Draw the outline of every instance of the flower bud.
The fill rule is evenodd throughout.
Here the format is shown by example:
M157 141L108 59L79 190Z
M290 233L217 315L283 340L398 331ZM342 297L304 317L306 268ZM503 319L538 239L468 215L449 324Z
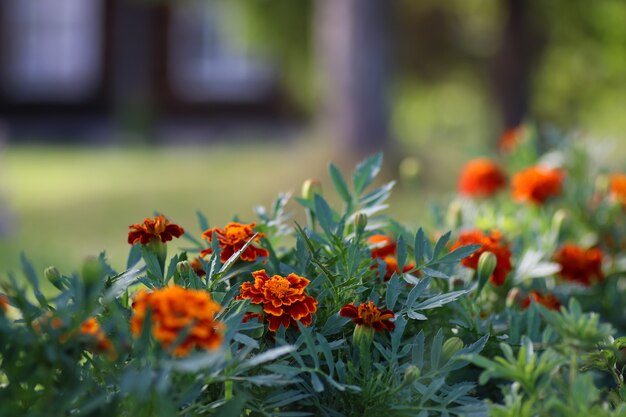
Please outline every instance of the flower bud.
M185 260L177 263L176 268L179 275L184 276L188 275L191 270L191 266L189 262L190 261Z
M321 182L316 179L308 179L303 183L302 190L302 197L307 200L311 200L315 194L321 195L322 191Z
M560 232L562 226L564 221L566 220L568 216L566 211L562 209L558 209L554 214L552 220L552 229L557 232Z
M360 349L368 350L373 340L375 331L373 327L364 325L356 325L353 334L353 343Z
M52 266L48 267L44 270L44 275L47 280L58 289L63 289L63 287L61 281L61 277L60 273L56 267Z
M402 383L403 385L407 385L411 384L415 381L420 377L421 373L420 369L416 366L415 365L411 365L406 368L404 375Z
M491 277L494 272L497 265L497 258L492 252L486 251L481 254L479 258L477 270L477 274L479 283L483 283L487 281Z
M449 206L446 215L446 219L447 223L450 228L455 229L461 226L463 219L463 214L461 204L457 201L453 201Z
M83 280L87 285L96 283L101 281L104 274L104 270L100 262L97 258L93 257L88 257L83 264L82 271L82 276Z
M452 357L455 354L459 351L464 347L463 341L458 337L451 337L444 342L442 349L442 356L443 363L448 362Z
M356 234L358 235L362 234L366 227L368 222L368 218L366 214L364 213L361 212L357 213L354 219L354 225Z

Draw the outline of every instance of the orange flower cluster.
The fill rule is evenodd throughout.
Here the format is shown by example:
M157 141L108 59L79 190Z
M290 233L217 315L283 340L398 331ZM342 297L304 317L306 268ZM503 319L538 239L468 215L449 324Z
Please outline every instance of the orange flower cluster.
M532 301L543 306L548 309L557 311L561 308L561 304L558 298L552 294L543 295L539 292L535 290L532 290L527 298L522 301L521 304L522 309L528 309Z
M173 239L173 237L179 238L184 233L184 229L177 225L169 222L162 214L153 218L146 218L142 224L136 224L129 226L131 230L128 235L128 243L132 245L139 242L143 245L147 245L152 239L160 239L160 241L164 243Z
M499 147L502 152L511 152L517 146L521 139L523 134L523 130L521 126L510 128L505 130L500 137L499 142Z
M391 321L389 321L395 317L393 311L386 309L379 309L372 300L365 303L361 303L358 307L351 303L341 308L340 313L341 316L351 318L356 325L369 327L373 328L377 331L382 331L384 330L393 331L396 325Z
M257 225L253 224L243 224L235 222L227 223L226 228L212 228L205 231L202 235L209 243L212 242L212 236L215 231L221 250L220 258L222 262L226 262L233 254L241 249L254 235L253 228ZM240 256L240 260L254 262L259 257L265 257L270 254L266 249L257 247L251 243ZM201 251L201 257L212 254L212 248L208 248ZM254 243L259 243L264 234L258 233L254 239Z
M498 165L489 159L485 158L479 158L469 162L464 166L459 179L458 188L459 192L465 195L475 197L488 197L493 195L506 186L507 179L505 173L500 169Z
M562 190L562 183L564 175L562 171L557 169L550 169L539 166L533 166L515 174L512 180L512 189L513 197L519 201L527 201L539 205L544 203L548 198L559 195Z
M493 274L490 278L490 282L495 286L499 286L504 284L506 277L512 268L511 259L511 253L508 244L504 241L500 231L494 230L488 235L479 230L473 230L461 233L458 239L449 250L452 251L460 247L472 244L480 244L481 246L478 250L468 257L464 258L460 263L464 266L475 270L478 266L478 262L481 254L488 251L495 255L497 262L496 267Z
M377 234L368 238L368 242L371 247L371 255L372 259L380 259L385 262L386 268L384 279L386 281L390 280L394 272L398 274L400 273L396 255L397 251L397 246L395 241L391 237L381 234ZM408 272L416 266L410 263L403 266L403 272ZM373 265L370 269L376 269L376 265Z
M269 277L264 269L252 273L255 282L245 282L241 284L240 293L235 299L250 299L252 304L261 304L268 320L270 331L276 332L281 324L286 328L292 325L297 326L296 322L299 321L306 326L310 325L312 321L312 314L317 311L317 300L303 292L310 282L309 280L292 273L285 277L278 275Z
M585 286L589 286L595 281L601 281L603 278L602 266L603 254L601 250L595 248L589 249L585 249L572 244L565 244L554 254L554 259L561 267L560 275L563 279L581 284Z
M102 329L97 319L93 317L90 317L82 323L79 330L81 334L88 336L94 339L98 351L108 352L114 357L114 352L112 343L107 337L105 333Z
M622 203L626 208L626 174L618 173L611 174L609 190L611 196L616 200Z
M173 354L179 356L187 355L192 348L215 349L219 348L223 340L224 324L214 318L222 307L212 300L210 295L207 291L187 289L176 286L172 286L148 292L142 290L136 296L133 303L133 315L131 319L131 331L136 336L140 334L147 314L151 310L151 330L153 335L165 348L169 348L177 339L182 331L188 331L186 338L173 350Z

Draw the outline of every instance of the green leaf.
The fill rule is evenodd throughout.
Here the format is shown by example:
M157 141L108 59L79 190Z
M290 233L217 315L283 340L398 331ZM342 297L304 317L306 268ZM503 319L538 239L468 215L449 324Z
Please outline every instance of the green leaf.
M196 210L196 214L200 228L203 232L208 230L209 229L210 229L209 223L207 219L204 215L200 210Z
M423 262L425 253L425 246L429 244L425 236L423 229L420 227L417 232L415 236L414 245L414 257L415 261L418 266Z
M431 357L430 364L432 370L438 369L439 365L439 361L441 354L441 350L443 343L443 334L442 329L439 329L434 338L432 343L431 350Z
M315 214L320 225L325 232L329 236L333 234L335 225L333 221L333 217L332 210L326 201L319 194L315 194L314 197Z
M241 368L249 368L257 366L264 363L272 361L286 354L294 352L297 349L292 345L284 345L279 347L270 349L247 360L242 363Z
M442 251L444 250L449 240L451 235L451 231L448 231L448 232L441 236L438 240L435 246L433 253L432 260L437 259Z
M388 280L386 291L386 307L391 310L393 310L399 295L400 291L400 282L396 273L394 273L389 281Z
M470 290L458 290L460 291L455 291L438 295L424 301L412 307L416 310L422 310L435 308L440 307L456 300L465 294L467 294Z
M361 194L379 173L382 165L382 159L383 161L382 153L378 153L371 156L357 165L352 177L355 196L360 196Z
M21 253L20 258L22 266L22 270L25 276L33 288L33 292L37 300L42 307L47 307L47 301L44 295L40 290L38 277L32 264L26 257L24 253Z
M459 262L472 254L479 249L480 249L481 245L477 244L470 244L455 249L447 254L436 260L437 263L455 263Z
M324 391L324 386L323 384L315 372L311 371L313 372L310 372L311 379L311 383L313 388L316 392L320 392Z
M350 192L343 176L337 167L333 163L329 163L329 170L330 176L336 190L345 203L351 203L352 199Z
M258 233L255 233L242 247L241 249L234 253L229 258L222 266L219 271L218 274L222 275L232 267L234 263L238 260L242 253L252 244Z
M141 244L137 243L133 245L132 245L131 249L129 252L127 260L126 269L129 269L136 265L141 259Z

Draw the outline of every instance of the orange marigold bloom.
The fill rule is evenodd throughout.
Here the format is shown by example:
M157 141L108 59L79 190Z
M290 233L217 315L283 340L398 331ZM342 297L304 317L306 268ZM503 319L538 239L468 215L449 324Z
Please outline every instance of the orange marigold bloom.
M512 181L512 193L514 198L519 201L528 201L537 204L543 204L548 198L559 195L562 191L562 183L564 175L562 171L557 169L551 169L539 166L533 166L514 174Z
M370 236L367 240L371 248L371 258L378 258L382 259L388 256L395 255L397 248L395 240L391 237L386 235L380 234Z
M0 312L5 312L8 310L9 302L7 297L1 294L0 295Z
M195 257L190 263L191 267L198 277L202 277L206 275L206 271L204 271L202 262L201 261L199 257Z
M603 254L601 250L595 248L589 249L585 249L572 244L565 244L555 253L554 258L555 262L559 263L561 267L560 275L563 279L581 284L585 286L591 285L593 281L601 281L603 278L602 266Z
M172 286L148 292L141 290L135 297L133 304L133 315L131 319L131 332L137 336L142 332L142 327L146 316L151 310L151 331L155 338L166 348L172 345L183 331L188 331L186 338L174 349L173 353L178 356L183 356L188 354L190 350L196 347L206 349L218 349L223 341L224 324L214 318L221 309L221 306L213 301L209 293L202 290L187 289L176 286Z
M298 326L295 322L299 321L306 326L310 325L312 321L312 315L317 309L317 300L303 292L310 282L309 280L292 273L285 277L278 275L269 277L264 269L252 273L255 282L245 282L241 284L240 293L236 299L250 299L252 304L262 304L267 319L269 323L269 330L276 332L281 324L287 329L290 325Z
M626 174L619 173L615 173L611 175L609 189L610 195L625 206L626 206Z
M521 302L521 308L525 309L529 308L532 299L536 303L540 304L546 308L552 310L559 311L561 304L558 298L552 294L543 295L539 292L533 289L529 294L529 296Z
M383 259L385 263L386 267L384 280L389 281L395 272L396 274L400 274L398 262L396 257L392 256L388 256ZM411 263L404 265L402 272L408 272L416 266ZM372 268L376 268L375 264Z
M523 133L523 128L520 126L516 126L505 130L500 137L499 142L499 147L501 151L505 152L509 152L513 150L521 140Z
M164 243L173 239L173 237L179 238L184 233L184 229L177 225L169 222L162 214L153 218L146 218L142 224L135 224L128 227L131 229L128 236L128 243L132 245L139 242L143 245L147 245L152 239L159 239Z
M477 197L487 197L491 196L506 186L507 179L505 173L500 169L498 165L491 160L486 158L480 158L468 162L464 167L459 178L458 189L460 193L470 196Z
M497 287L505 283L506 277L512 268L511 259L511 253L508 243L505 242L500 232L495 229L488 235L479 230L468 231L462 232L457 240L449 250L452 251L459 247L465 246L471 244L480 244L481 246L478 250L468 257L464 258L460 263L464 266L476 270L478 266L478 262L481 254L485 252L491 252L495 255L497 262L493 275L490 278L490 282Z
M391 321L389 321L395 317L393 311L386 309L381 310L375 305L373 301L369 301L365 303L361 303L358 307L351 303L341 308L340 313L341 316L351 318L356 325L371 327L378 331L388 330L389 331L393 331L396 325Z
M102 329L97 319L93 317L90 317L81 324L80 329L81 334L92 337L95 340L97 349L100 351L107 351L111 352L113 347L111 341L107 338L105 333Z
M251 239L254 234L253 228L257 225L253 224L243 224L235 222L227 223L226 228L212 228L205 231L202 235L208 242L212 241L213 232L215 232L221 249L220 260L225 263L234 253L238 251ZM270 254L266 249L257 247L251 243L240 256L240 260L252 262L259 257L265 257ZM213 248L207 248L201 252L201 256L211 255ZM254 243L259 243L263 233L258 233L254 239Z

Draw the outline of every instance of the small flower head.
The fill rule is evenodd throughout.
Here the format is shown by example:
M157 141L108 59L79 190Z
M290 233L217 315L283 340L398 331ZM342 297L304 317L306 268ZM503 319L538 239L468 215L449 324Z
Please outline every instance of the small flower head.
M500 232L494 229L490 234L486 234L479 230L463 231L457 240L450 249L452 251L459 247L465 246L471 244L480 244L481 246L478 250L468 257L464 258L460 263L464 266L476 270L482 253L487 252L491 252L495 257L497 262L493 274L490 278L490 282L497 287L505 283L506 277L512 268L511 259L511 252L508 245L504 240Z
M164 243L171 240L175 237L178 238L183 235L184 229L177 225L169 222L162 214L153 218L146 218L142 224L135 224L128 227L131 229L128 236L128 243L132 245L138 242L146 246L152 239L157 239Z
M389 281L394 273L399 274L401 273L399 267L397 258L394 256L386 256L383 260L385 263L385 272L384 281ZM408 272L416 266L412 263L408 263L403 266L402 272ZM376 266L373 267L376 268Z
M395 256L397 248L395 240L389 236L380 234L376 234L369 237L367 241L371 249L371 257L375 259L376 258L383 259L388 256Z
M512 181L512 192L514 199L524 202L530 202L539 205L543 204L549 198L561 194L562 190L562 184L564 175L562 171L557 169L551 169L540 166L533 166L514 174Z
M500 137L499 142L499 147L502 152L510 152L515 149L521 140L523 135L523 128L520 126L516 126L505 130Z
M261 304L269 325L269 330L275 332L282 324L286 329L291 325L297 326L296 322L300 322L307 327L312 321L312 315L317 309L317 300L305 293L305 289L311 281L292 273L285 277L278 275L269 277L264 269L252 273L255 282L243 282L240 288L240 294L236 299L250 299L252 304Z
M351 318L357 326L363 326L372 328L377 331L382 331L384 330L393 331L396 325L391 321L395 316L392 310L385 309L381 310L375 305L373 301L369 301L356 306L351 303L341 308L340 313L341 316Z
M232 255L238 251L254 236L255 232L253 230L256 224L243 224L235 222L227 223L226 228L212 228L205 231L201 236L211 243L214 231L221 249L220 260L225 263ZM245 251L241 254L240 259L244 261L253 262L259 257L265 257L270 254L266 249L255 246L254 243L260 243L260 238L265 235L261 233L257 233L253 243L248 246ZM211 255L213 248L207 248L201 252L201 256Z
M113 346L111 342L107 337L96 318L90 317L81 324L80 329L80 333L93 339L95 343L96 349L101 352L109 352L110 356L114 357L113 351Z
M489 159L485 158L479 158L469 162L464 166L459 179L458 188L459 192L465 195L473 197L490 197L506 186L507 179L505 173L500 169L498 165Z
M603 278L602 266L603 254L601 250L595 248L585 249L572 244L565 244L554 254L554 259L561 267L560 276L565 280L578 283L587 286L591 285L594 281L601 281Z
M526 309L530 307L531 301L541 305L550 310L559 311L561 304L558 298L552 294L543 295L539 292L533 289L529 294L527 298L521 301L521 305L522 309Z
M177 286L173 286L155 290L151 292L141 291L136 295L133 304L133 315L131 319L131 331L136 336L140 334L147 314L151 311L151 331L155 339L159 341L163 347L168 348L177 340L182 332L188 332L186 337L172 352L177 356L185 356L195 347L214 350L221 346L223 339L224 324L216 319L216 316L221 309L220 305L213 301L209 293L202 290L185 289Z
M615 173L611 175L609 189L610 196L614 199L619 202L626 207L626 174L619 173Z
M201 263L201 258L197 257L190 262L190 266L199 278L200 277L206 276L206 271L204 271L202 261Z

